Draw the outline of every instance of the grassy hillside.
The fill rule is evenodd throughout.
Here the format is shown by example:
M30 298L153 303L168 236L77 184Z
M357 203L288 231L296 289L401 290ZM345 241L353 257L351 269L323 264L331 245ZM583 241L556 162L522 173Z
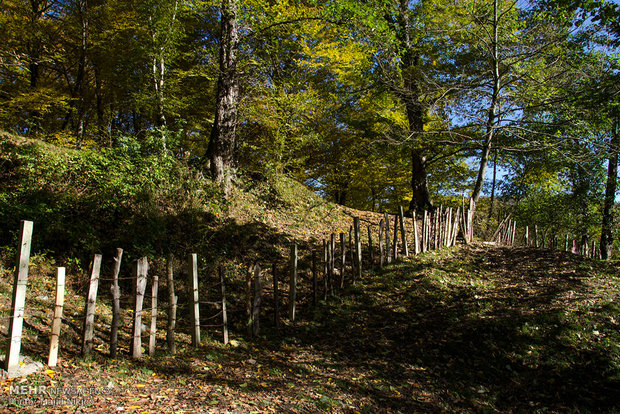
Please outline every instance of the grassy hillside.
M35 221L34 251L47 253L66 262L80 263L84 269L95 252L112 255L116 247L124 248L129 259L144 255L154 258L169 255L183 256L192 251L211 259L249 261L259 257L273 261L280 256L280 248L293 240L303 243L319 240L330 233L348 230L354 212L325 202L303 186L282 175L254 180L238 179L231 200L224 200L219 190L200 174L180 161L155 154L137 154L130 148L99 151L59 149L50 145L0 133L0 247L11 248L15 243L20 219Z
M377 223L380 215L347 209L325 202L297 182L281 176L254 180L239 179L228 202L206 180L179 161L151 156L134 157L127 149L102 152L64 150L4 134L0 136L0 310L0 349L5 349L16 234L20 218L35 220L34 245L29 280L22 354L45 363L47 357L56 265L69 267L59 367L22 379L0 381L0 411L169 413L330 412L355 413L468 412L616 412L620 410L620 320L620 273L617 262L601 262L557 251L472 245L434 251L403 260L382 270L370 269L361 280L312 307L311 253L331 233L347 232L353 216L361 216L363 224ZM164 256L174 254L179 299L178 354L174 357L165 352L165 310L158 321L158 353L138 361L129 361L131 285L127 280L122 285L122 316L119 360L108 359L108 341L111 319L109 281L102 280L97 308L94 355L88 361L78 357L84 308L84 287L90 258L96 251L104 254L103 278L109 277L114 247L126 249L121 277L130 276L133 259L145 254L150 257L150 274L164 275ZM223 264L227 275L232 340L229 346L220 345L220 328L203 328L203 345L197 350L189 346L189 290L181 261L192 251L200 254L201 299L216 300L213 284L215 263ZM274 262L282 281L281 330L274 329L271 273L265 272L261 337L249 338L245 332L245 272L256 261L269 270ZM37 407L10 402L10 386L16 384L96 390L79 404L71 403L50 409L40 405L46 396L38 396ZM288 247L293 240L301 246L298 319L294 324L285 319ZM205 304L201 309L204 320L218 311ZM167 298L166 284L162 282L160 298Z
M172 253L180 299L180 323L182 331L189 318L188 289L184 263L190 253L198 253L202 294L208 299L217 263L226 268L233 329L243 332L244 282L248 267L256 262L269 269L274 263L280 275L286 275L290 244L294 241L299 245L301 277L307 278L311 262L311 251L320 247L323 239L333 233L348 232L353 215L361 215L366 222L378 222L378 215L348 209L326 202L299 183L285 176L255 179L239 178L228 201L204 176L180 161L155 155L138 155L129 148L101 151L64 149L6 134L0 134L0 276L0 303L3 309L1 326L5 329L10 301L12 271L20 219L34 220L34 230L28 299L34 306L29 306L24 344L27 350L43 359L53 304L55 266L67 266L67 317L66 346L74 355L78 354L85 292L91 258L96 253L103 254L102 278L110 278L115 250L118 246L124 249L121 279L131 276L134 260L144 255L149 257L150 273L165 278L165 259ZM98 319L104 330L109 328L111 316L108 282L102 281ZM129 306L132 287L129 280L121 280L126 321L130 319ZM301 306L305 306L309 297L309 285L305 284L300 291ZM106 334L99 335L98 351L108 353ZM4 345L6 337L0 337L0 346ZM123 334L130 335L128 327Z

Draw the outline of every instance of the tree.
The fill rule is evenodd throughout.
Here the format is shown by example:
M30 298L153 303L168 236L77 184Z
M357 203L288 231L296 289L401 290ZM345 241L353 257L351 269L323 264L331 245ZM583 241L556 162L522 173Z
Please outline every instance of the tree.
M614 213L614 209L617 186L618 168L618 153L620 149L620 117L616 106L613 113L613 123L609 148L608 169L604 200L603 215L601 227L601 238L600 243L601 259L606 260L611 259L614 239L614 224L615 220Z
M237 26L239 5L237 0L222 0L221 7L221 22L219 64L219 72L217 85L215 117L209 140L207 152L208 164L213 180L223 188L225 194L229 195L231 188L232 172L233 167L238 110L239 89L237 68L238 60L237 54L238 50L239 38Z

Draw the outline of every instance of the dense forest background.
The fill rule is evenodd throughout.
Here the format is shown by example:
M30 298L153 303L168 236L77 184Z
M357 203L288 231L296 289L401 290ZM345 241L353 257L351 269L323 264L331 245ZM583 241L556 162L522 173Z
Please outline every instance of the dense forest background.
M225 0L220 1L144 0L3 0L0 15L0 130L89 153L81 168L93 186L108 187L110 212L124 203L122 175L158 188L173 177L196 174L209 177L223 189L182 189L206 200L228 195L235 176L263 179L284 173L300 181L331 201L358 209L395 211L398 205L408 205L411 213L442 203L460 205L463 193L480 207L478 216L495 217L499 205L521 223L538 226L545 233L568 233L601 241L604 258L614 240L613 211L617 182L620 14L618 2L557 0L529 1L434 0L304 1ZM2 216L16 218L28 207L7 190L0 201ZM62 161L31 165L32 185L36 187L36 176L60 172ZM119 173L118 182L96 181L101 169ZM102 199L93 198L90 214L101 218ZM169 200L184 193L171 182L165 191Z

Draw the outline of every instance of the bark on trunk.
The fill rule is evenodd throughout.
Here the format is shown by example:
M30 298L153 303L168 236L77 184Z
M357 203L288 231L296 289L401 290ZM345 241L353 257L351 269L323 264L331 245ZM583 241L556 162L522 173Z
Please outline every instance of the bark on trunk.
M87 59L88 37L88 16L87 1L81 1L76 3L76 6L79 10L81 21L81 34L80 57L76 79L75 90L75 96L77 99L77 118L75 134L76 132L76 148L80 149L84 140L85 132L85 126L86 104L84 95Z
M482 191L491 148L493 139L497 125L497 114L499 106L501 83L499 47L499 32L498 1L494 0L493 37L491 44L492 49L491 66L493 79L493 83L486 127L485 140L482 149L479 171L471 198L473 202L473 209L475 209Z
M608 174L607 179L605 194L603 216L601 231L600 252L601 259L606 260L611 259L612 253L612 248L614 239L613 234L614 218L614 214L613 210L615 202L615 197L617 186L618 162L618 154L620 143L620 120L617 111L614 116L609 152Z
M421 150L412 150L412 177L411 181L412 193L412 199L410 203L408 215L411 216L412 212L416 211L420 213L425 210L433 210L433 204L428 187L426 163L426 159Z
M230 192L234 157L235 139L235 133L237 124L238 98L237 65L237 54L238 42L237 21L238 7L237 0L222 0L221 9L221 32L219 66L220 70L218 80L216 100L216 109L214 123L211 133L207 153L212 179L222 187L227 196Z
M409 133L412 135L421 134L424 124L423 119L424 108L419 99L421 93L419 81L417 75L417 67L419 63L419 56L414 49L409 30L410 26L409 5L408 0L400 0L399 21L400 30L398 34L401 45L405 51L402 58L402 75L403 89L399 95L405 105L409 126ZM433 205L428 188L426 164L426 158L422 149L418 147L411 150L411 170L412 174L411 185L413 195L409 208L408 216L413 211L421 212L426 209L432 209Z

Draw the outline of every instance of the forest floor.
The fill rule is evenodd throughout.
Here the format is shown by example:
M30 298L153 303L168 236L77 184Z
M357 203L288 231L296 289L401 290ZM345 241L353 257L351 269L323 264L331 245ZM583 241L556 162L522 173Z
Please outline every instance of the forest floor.
M222 346L214 333L196 350L183 343L175 357L164 352L132 362L126 355L114 361L101 352L86 362L75 355L75 350L61 350L60 366L26 377L0 382L0 408L3 412L242 413L293 412L391 413L440 412L620 412L620 275L617 263L604 263L556 251L476 245L426 253L368 273L362 280L315 306L302 308L295 324L283 322L278 332L267 322L259 338L251 339L233 335L230 345ZM39 395L15 393L20 385L48 387ZM53 395L62 388L70 394Z

